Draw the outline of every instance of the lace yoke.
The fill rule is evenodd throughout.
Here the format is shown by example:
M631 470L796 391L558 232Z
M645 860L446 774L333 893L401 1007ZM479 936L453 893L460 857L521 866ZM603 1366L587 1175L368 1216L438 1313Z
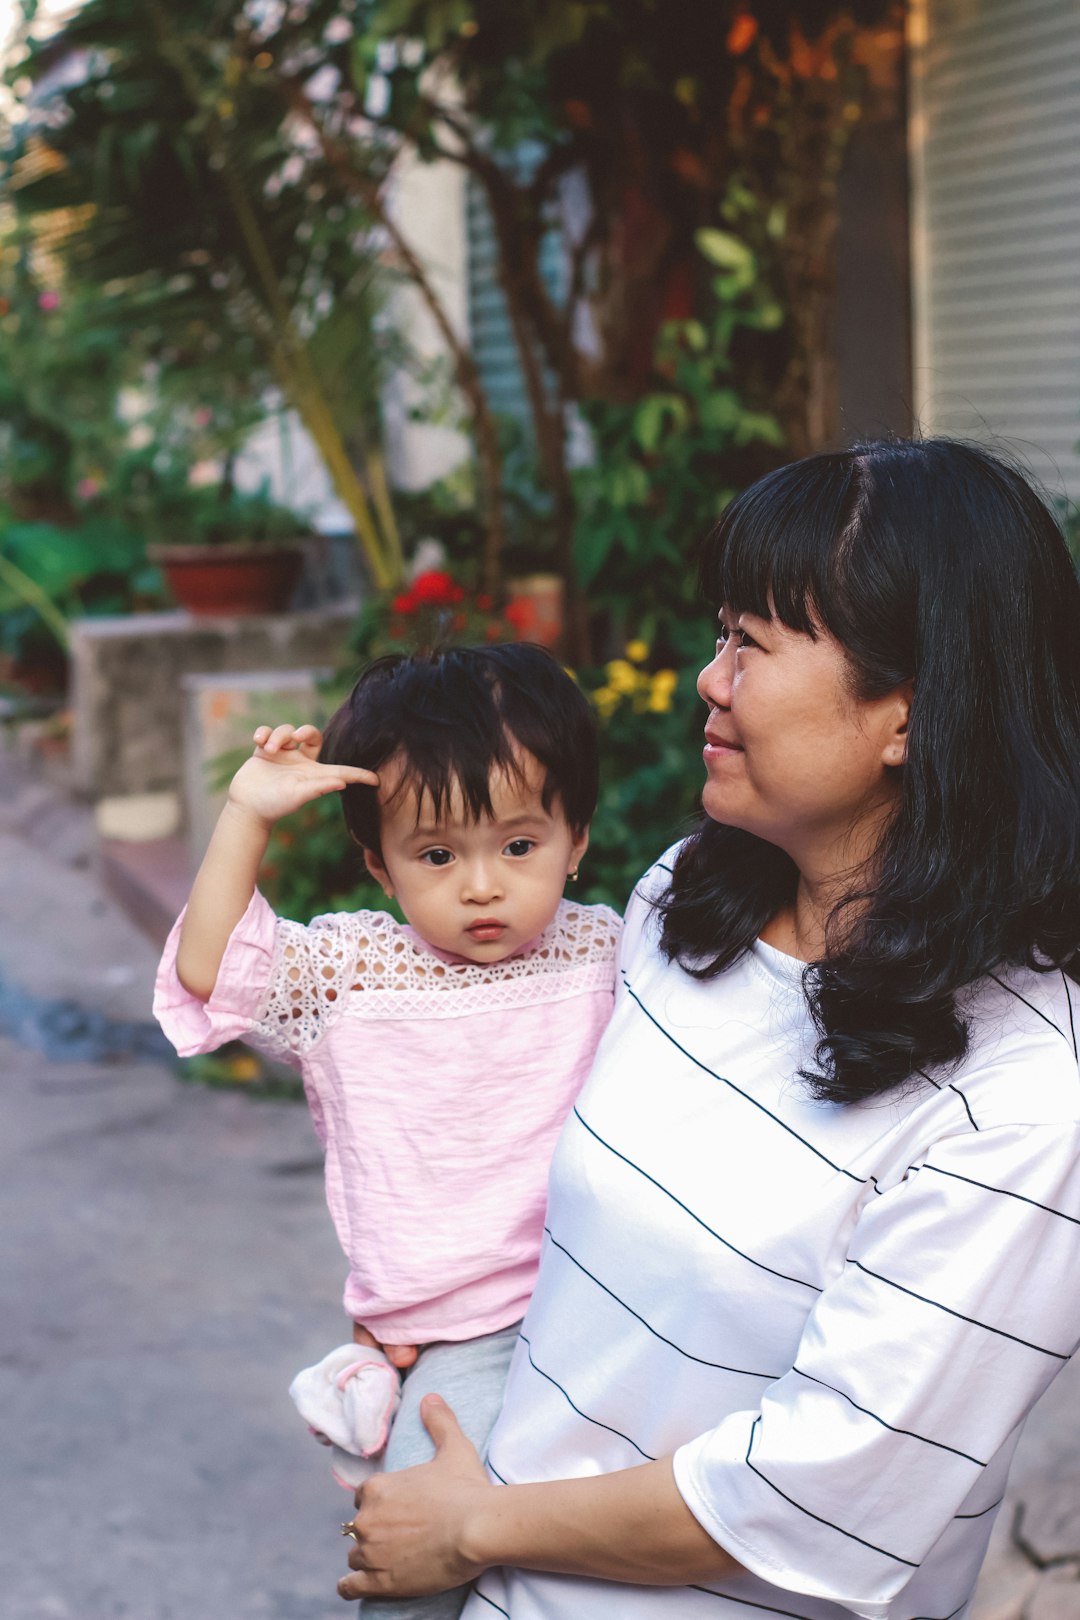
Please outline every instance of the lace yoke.
M308 926L279 919L270 985L253 1033L261 1047L296 1057L308 1052L343 1015L369 1020L436 1019L555 1001L612 985L621 921L609 907L563 901L552 923L529 953L494 963L446 962L386 913L366 911L320 916Z

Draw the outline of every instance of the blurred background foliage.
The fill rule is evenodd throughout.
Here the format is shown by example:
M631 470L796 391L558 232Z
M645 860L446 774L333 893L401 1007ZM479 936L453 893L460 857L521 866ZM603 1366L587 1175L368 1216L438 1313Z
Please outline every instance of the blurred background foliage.
M351 658L437 634L465 639L510 633L507 578L539 571L559 576L565 599L564 653L598 706L606 781L582 894L617 902L693 807L701 770L693 676L712 635L695 597L693 548L735 490L780 460L824 444L836 429L836 383L830 345L839 169L853 128L896 79L903 10L895 0L542 0L238 0L88 0L57 26L34 0L23 1L5 78L22 111L7 142L11 183L0 221L0 620L13 659L33 635L60 649L66 617L102 601L125 610L163 600L143 548L148 538L277 534L295 518L233 488L233 461L254 426L287 409L300 416L354 525L369 587ZM524 421L500 417L470 350L391 200L401 166L436 161L463 167L490 218L496 268L528 409ZM462 427L473 453L455 473L416 493L389 488L383 407L390 378L409 372L420 416ZM305 861L280 861L280 900L294 914L353 896L356 876L321 810L302 832ZM414 579L418 543L436 535L459 600L425 616L395 611ZM445 341L445 366L421 368L394 313L398 288L408 287ZM542 260L555 233L563 271L553 285Z

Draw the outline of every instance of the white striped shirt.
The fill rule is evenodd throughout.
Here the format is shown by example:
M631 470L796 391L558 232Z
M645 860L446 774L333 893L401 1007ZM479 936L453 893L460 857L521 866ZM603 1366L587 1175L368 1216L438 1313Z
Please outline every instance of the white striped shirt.
M796 1072L810 1063L814 1037L800 986L801 964L761 944L720 977L700 983L659 955L655 917L643 898L667 882L665 866L654 867L628 910L615 1015L554 1157L543 1262L488 1455L493 1475L506 1483L596 1475L674 1453L677 1484L692 1513L748 1573L694 1587L646 1588L511 1570L486 1573L466 1607L467 1620L697 1620L802 1619L959 1620L967 1611L1023 1419L1080 1339L1080 991L1060 974L1011 973L989 981L969 998L970 1050L956 1071L853 1107L813 1101Z

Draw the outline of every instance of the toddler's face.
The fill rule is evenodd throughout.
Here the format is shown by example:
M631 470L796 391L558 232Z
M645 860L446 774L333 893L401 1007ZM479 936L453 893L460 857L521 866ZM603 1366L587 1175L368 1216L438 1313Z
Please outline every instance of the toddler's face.
M548 926L555 915L568 873L575 870L587 844L587 835L574 836L556 799L549 810L542 805L543 769L532 755L524 755L524 781L495 774L490 785L493 819L469 820L458 792L438 821L429 798L419 803L411 787L395 793L402 773L392 760L381 768L379 794L382 862L366 851L367 866L388 894L396 898L413 929L430 945L480 963L498 962L517 953Z

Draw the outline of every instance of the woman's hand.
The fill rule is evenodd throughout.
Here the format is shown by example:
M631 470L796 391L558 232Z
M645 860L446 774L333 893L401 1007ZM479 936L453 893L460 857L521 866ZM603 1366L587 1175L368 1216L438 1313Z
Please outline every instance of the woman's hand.
M233 777L229 790L228 803L268 829L279 819L318 797L341 790L352 784L378 785L378 775L357 767L317 762L322 743L322 733L313 725L300 726L280 725L274 728L262 725L254 733L255 751Z
M374 1475L356 1492L355 1545L348 1557L353 1573L337 1583L341 1598L422 1596L447 1590L475 1579L486 1566L471 1561L465 1550L468 1525L473 1514L496 1489L487 1476L477 1451L463 1434L451 1409L436 1395L428 1395L421 1404L421 1415L436 1447L434 1461L396 1473Z

